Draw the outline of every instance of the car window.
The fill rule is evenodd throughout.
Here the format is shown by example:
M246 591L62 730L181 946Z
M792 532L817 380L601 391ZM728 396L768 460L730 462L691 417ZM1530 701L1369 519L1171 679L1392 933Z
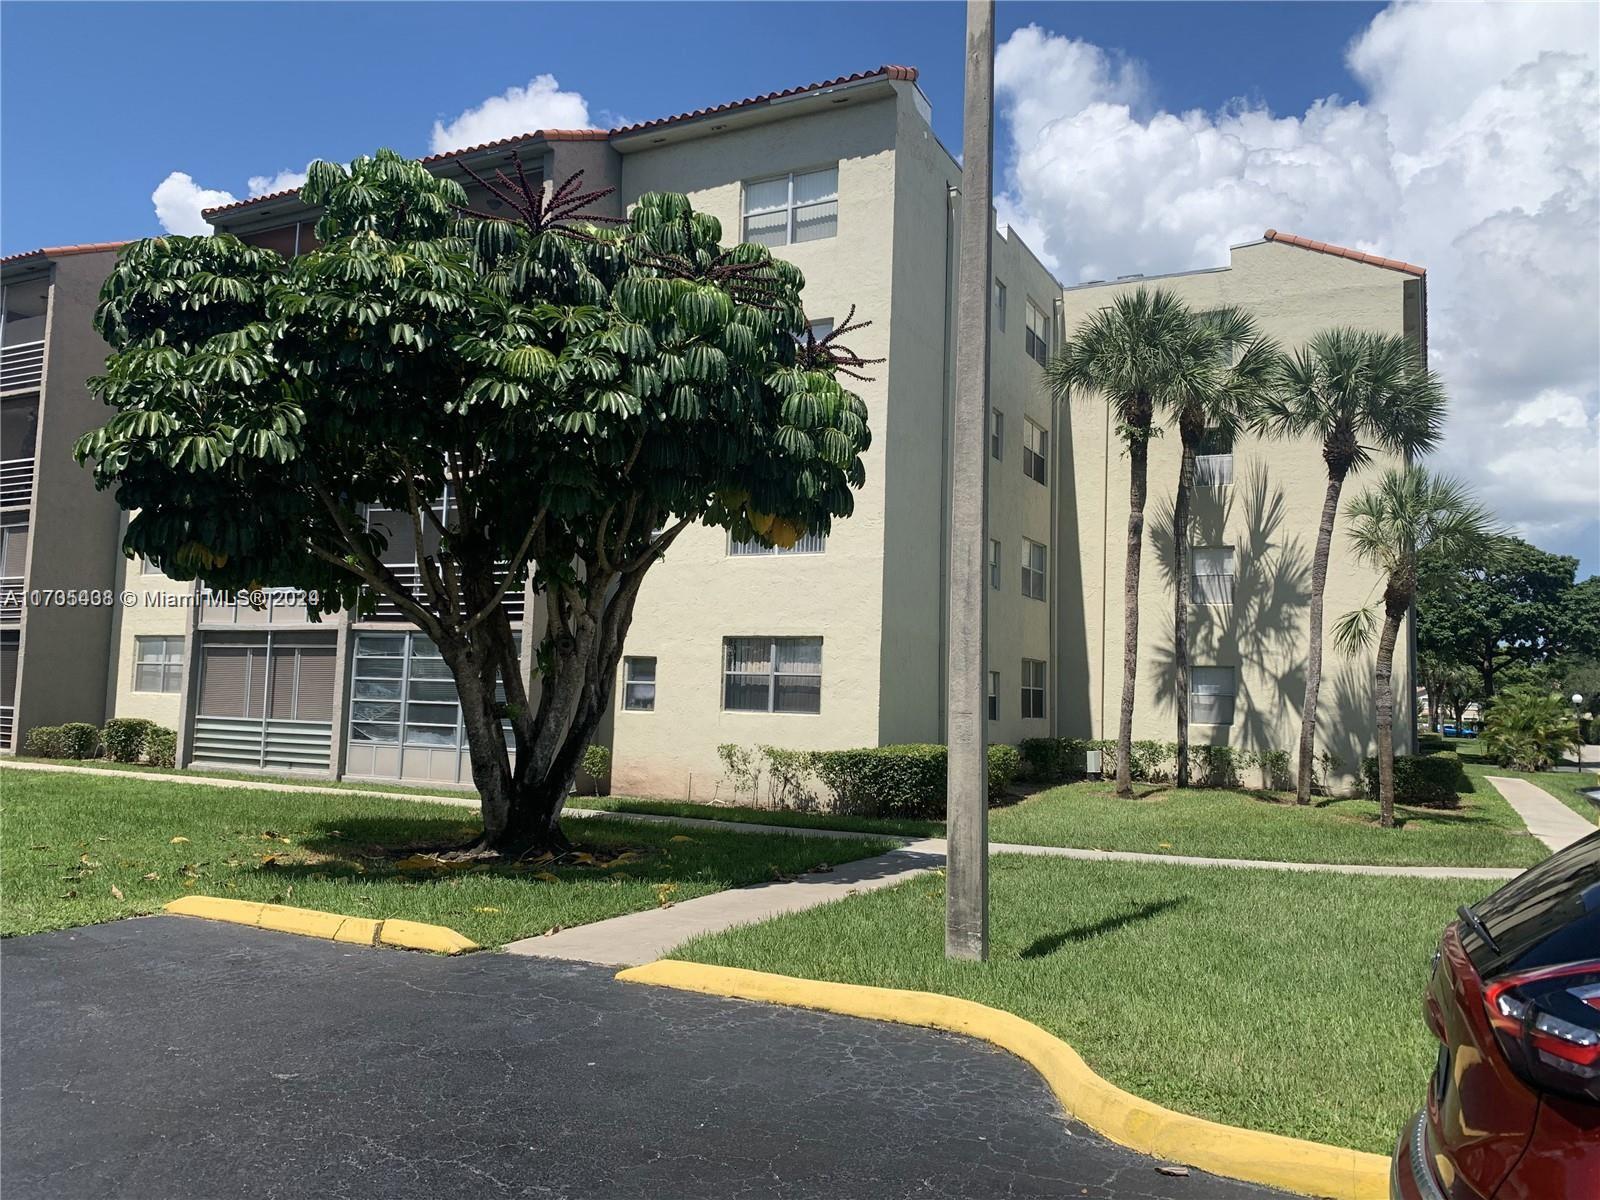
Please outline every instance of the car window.
M1557 853L1472 907L1494 940L1494 948L1464 924L1462 930L1462 942L1481 977L1600 957L1600 833L1595 833Z

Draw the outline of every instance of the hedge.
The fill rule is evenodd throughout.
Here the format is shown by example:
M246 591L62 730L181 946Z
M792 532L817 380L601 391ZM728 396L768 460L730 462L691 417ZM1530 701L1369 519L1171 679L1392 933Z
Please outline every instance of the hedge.
M114 718L106 723L101 732L107 756L113 761L125 763L137 763L143 761L150 733L160 727L154 722L144 718L128 717L124 718Z
M149 732L146 744L146 758L150 765L161 767L173 767L176 763L176 731L162 726L154 726Z
M938 744L913 744L810 753L809 768L830 794L832 812L876 818L944 819L946 814L947 748ZM1013 777L1022 760L1017 748L996 744L988 750L988 787L991 800Z
M62 726L38 726L29 730L24 741L24 751L28 756L46 758L58 758L65 757Z
M1419 756L1398 756L1394 759L1395 799L1397 803L1419 806L1453 808L1459 805L1458 793L1470 790L1470 785L1458 754L1447 751ZM1362 771L1368 797L1374 799L1378 797L1378 761L1375 756L1363 759Z

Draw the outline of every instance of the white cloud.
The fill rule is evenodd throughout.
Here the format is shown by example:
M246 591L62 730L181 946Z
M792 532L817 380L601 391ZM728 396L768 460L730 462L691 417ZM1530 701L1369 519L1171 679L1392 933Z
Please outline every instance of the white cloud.
M436 120L433 127L430 146L431 152L440 153L544 129L577 129L590 127L588 104L580 93L560 91L557 79L549 74L539 74L524 87L512 86L500 95L490 97L477 107L468 109L447 124Z
M173 234L202 236L211 234L212 230L201 214L203 209L231 203L237 199L229 192L199 187L188 173L172 171L156 188L151 197L159 223L166 232Z
M249 197L256 197L300 188L308 178L305 171L282 170L272 176L251 176L247 182Z
M1506 521L1600 567L1600 222L1600 104L1595 47L1600 41L1600 10L1588 5L1456 5L1400 3L1381 12L1352 44L1346 60L1367 94L1359 103L1327 96L1299 115L1279 115L1240 100L1215 113L1146 112L1150 93L1140 64L1120 61L1091 45L1031 27L1015 32L997 53L996 81L1008 145L1003 208L1068 282L1226 264L1228 244L1254 239L1271 226L1424 264L1429 268L1430 352L1451 393L1452 411L1438 465L1468 479Z

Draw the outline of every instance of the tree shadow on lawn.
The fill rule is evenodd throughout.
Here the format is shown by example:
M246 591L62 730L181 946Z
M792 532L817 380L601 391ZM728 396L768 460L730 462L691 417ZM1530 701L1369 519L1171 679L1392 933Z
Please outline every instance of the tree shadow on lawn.
M1021 959L1041 958L1050 955L1066 944L1083 942L1102 934L1111 932L1134 923L1150 919L1170 909L1184 905L1188 902L1186 898L1169 898L1140 905L1113 916L1102 919L1091 924L1081 925L1038 938L1020 952Z

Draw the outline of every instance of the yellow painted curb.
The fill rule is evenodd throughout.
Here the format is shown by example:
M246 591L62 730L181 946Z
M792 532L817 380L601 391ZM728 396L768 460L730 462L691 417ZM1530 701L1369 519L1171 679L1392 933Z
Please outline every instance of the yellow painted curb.
M293 907L198 895L180 897L164 906L166 913L230 922L346 943L372 946L383 945L453 955L479 949L477 944L446 927L403 920L377 920Z
M1020 1017L965 999L922 992L817 981L674 960L661 960L619 972L618 980L828 1011L853 1016L940 1029L984 1039L1024 1059L1044 1077L1066 1112L1113 1142L1162 1160L1181 1163L1222 1176L1334 1200L1388 1200L1389 1161L1383 1156L1229 1126L1169 1110L1119 1089L1093 1072L1070 1045Z

